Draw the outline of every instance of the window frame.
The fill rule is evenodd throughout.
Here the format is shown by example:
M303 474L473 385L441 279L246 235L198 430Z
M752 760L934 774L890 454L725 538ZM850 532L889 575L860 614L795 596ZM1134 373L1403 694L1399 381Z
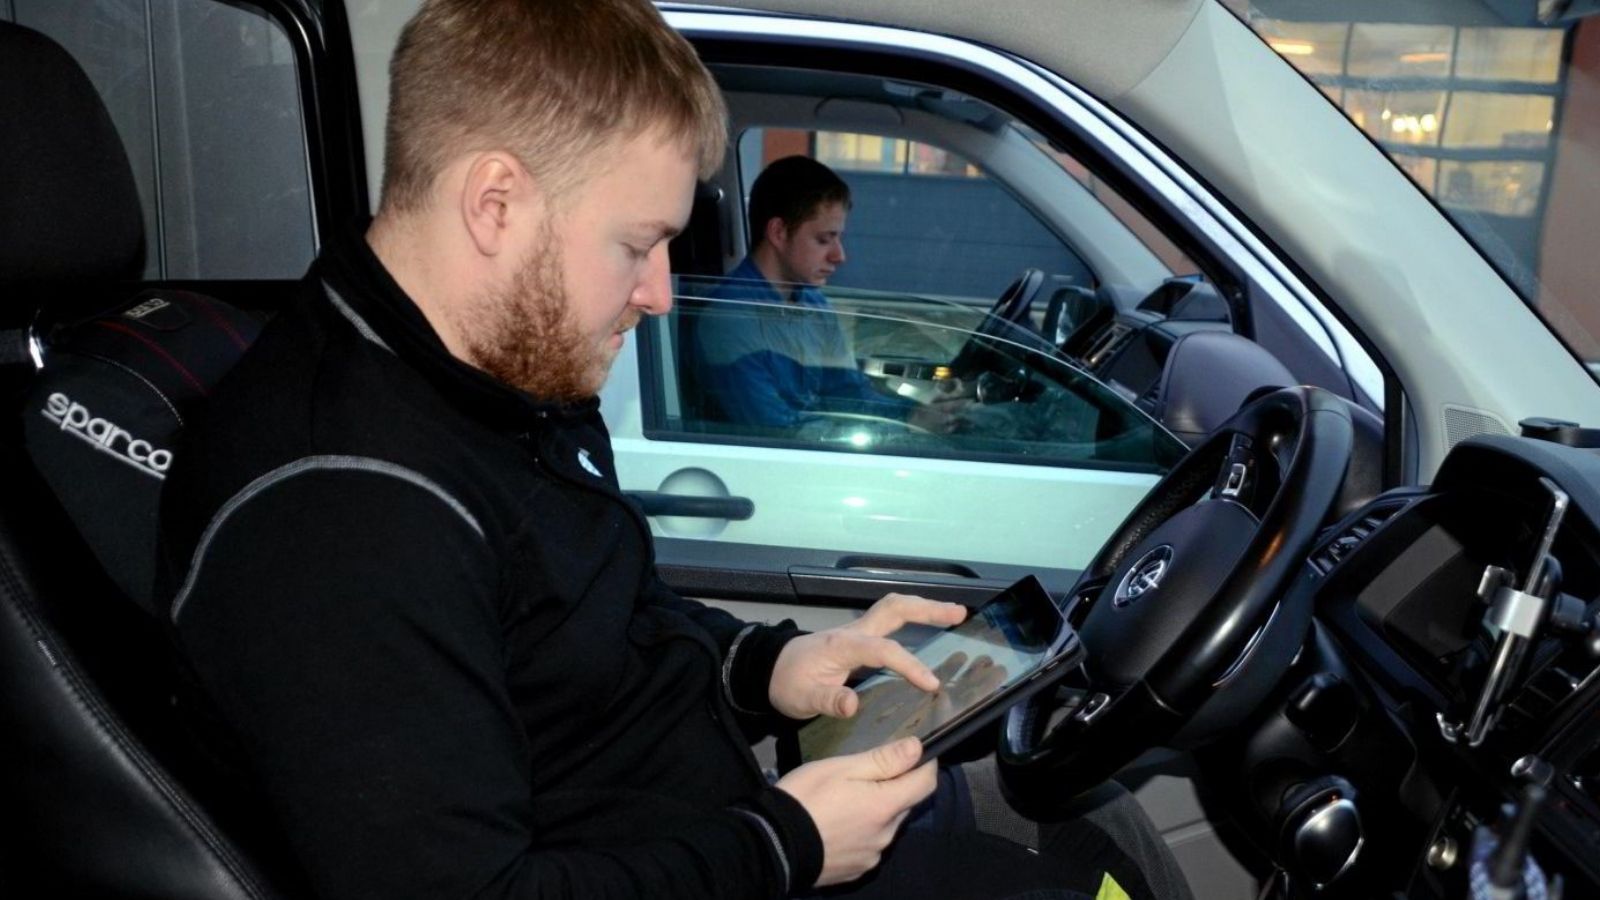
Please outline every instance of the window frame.
M1400 439L1405 418L1403 395L1391 369L1342 312L1189 170L1091 97L1048 71L999 52L942 37L916 35L939 48L923 47L923 41L885 42L882 33L893 29L667 7L669 22L692 42L707 64L816 70L819 57L828 60L827 70L935 85L983 100L1044 137L1050 146L1073 157L1119 195L1211 279L1229 307L1235 333L1256 340L1254 306L1265 305L1277 321L1264 323L1312 351L1338 392L1385 415L1386 440L1385 483L1401 482L1407 462ZM662 407L650 366L660 364L659 351L641 338L641 358L637 373L646 440L684 442L683 433L660 430ZM694 434L692 443L724 443L708 435Z

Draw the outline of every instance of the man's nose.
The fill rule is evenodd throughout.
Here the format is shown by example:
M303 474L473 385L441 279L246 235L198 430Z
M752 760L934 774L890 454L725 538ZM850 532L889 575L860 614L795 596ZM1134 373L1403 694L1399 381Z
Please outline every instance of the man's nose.
M829 259L832 264L836 266L841 265L846 259L846 254L842 241L835 242L829 255Z
M652 315L664 315L670 312L673 302L669 258L666 241L662 241L653 248L647 258L647 264L631 299L633 305Z

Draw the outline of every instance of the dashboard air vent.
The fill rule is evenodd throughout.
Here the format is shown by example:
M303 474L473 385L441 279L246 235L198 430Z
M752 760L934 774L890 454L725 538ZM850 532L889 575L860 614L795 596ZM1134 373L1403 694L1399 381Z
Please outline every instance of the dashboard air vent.
M1093 371L1114 356L1122 347L1134 331L1133 327L1120 322L1115 322L1098 336L1082 357L1085 367Z
M1375 505L1364 511L1359 519L1339 530L1313 553L1310 561L1320 574L1326 575L1382 525L1406 505L1406 501L1398 500Z

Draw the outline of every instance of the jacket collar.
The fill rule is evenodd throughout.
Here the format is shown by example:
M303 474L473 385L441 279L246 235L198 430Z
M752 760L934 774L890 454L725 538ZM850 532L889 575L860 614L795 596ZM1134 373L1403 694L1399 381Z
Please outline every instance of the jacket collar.
M597 397L575 404L560 404L544 401L498 380L452 355L415 302L402 289L369 246L364 237L369 222L365 220L341 234L324 249L309 274L313 287L338 315L348 320L361 336L407 363L464 411L500 430L525 431L533 418L586 419L596 415L600 403Z

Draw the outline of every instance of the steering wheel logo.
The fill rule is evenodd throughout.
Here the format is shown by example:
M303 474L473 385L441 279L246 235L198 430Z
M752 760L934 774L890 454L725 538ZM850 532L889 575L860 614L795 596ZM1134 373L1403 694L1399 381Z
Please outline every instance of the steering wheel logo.
M1154 590L1159 586L1169 567L1173 556L1173 549L1171 545L1163 545L1145 554L1125 575L1115 594L1113 602L1115 607L1120 608L1127 606Z

